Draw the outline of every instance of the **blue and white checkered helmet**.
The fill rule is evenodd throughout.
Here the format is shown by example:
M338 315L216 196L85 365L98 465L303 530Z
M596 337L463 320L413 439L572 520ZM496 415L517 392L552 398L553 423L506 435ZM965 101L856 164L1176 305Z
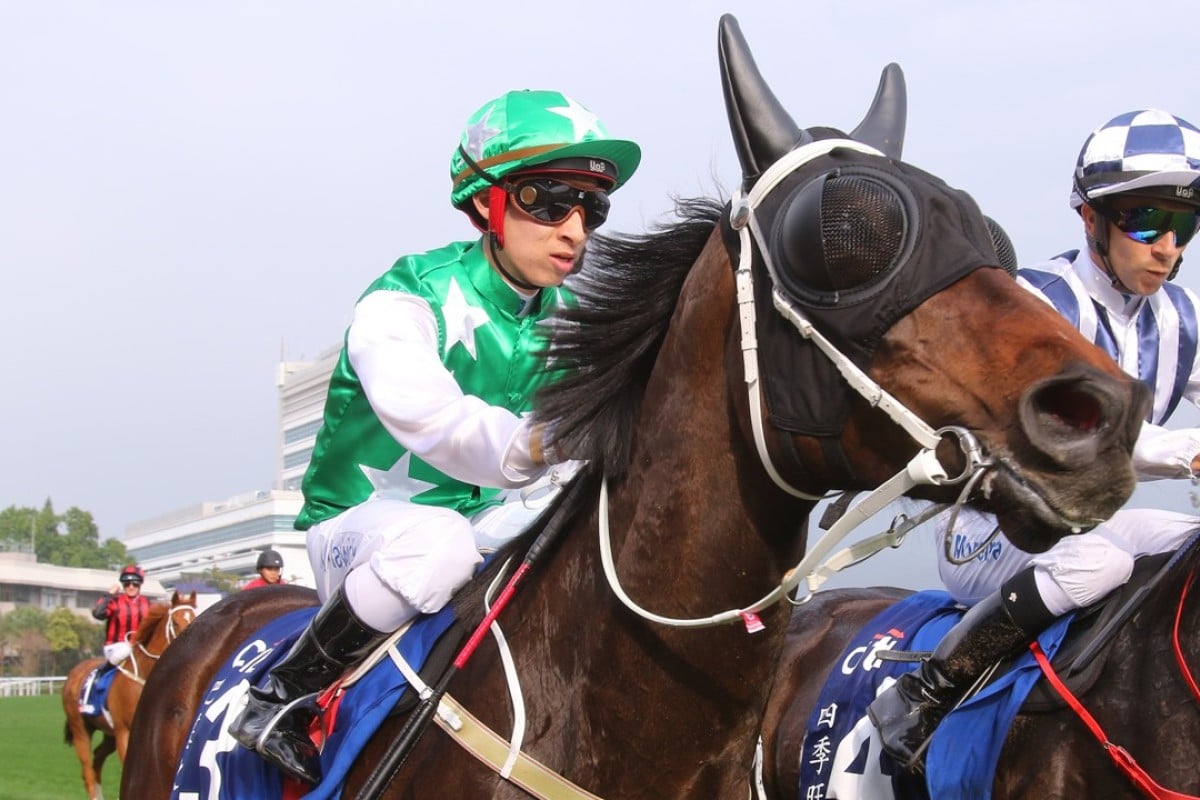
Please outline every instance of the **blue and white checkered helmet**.
M1161 110L1150 109L1129 112L1116 117L1094 131L1085 142L1076 164L1070 202L1073 209L1102 197L1123 193L1163 197L1200 206L1200 130L1187 121Z

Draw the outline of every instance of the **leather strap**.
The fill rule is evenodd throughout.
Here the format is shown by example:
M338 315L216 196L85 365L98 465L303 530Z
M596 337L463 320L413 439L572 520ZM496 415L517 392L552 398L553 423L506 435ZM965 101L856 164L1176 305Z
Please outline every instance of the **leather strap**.
M1197 796L1180 793L1161 786L1141 767L1130 753L1122 747L1110 741L1101 726L1059 678L1036 640L1029 646L1046 679L1062 697L1101 744L1117 768L1147 797L1157 800L1200 800Z
M509 759L509 743L469 713L450 695L446 693L439 704L439 713L434 716L435 722L459 744L479 760L501 775L504 766ZM522 752L517 755L511 774L505 778L532 795L543 800L603 800L599 796L582 789ZM448 715L453 721L447 722Z

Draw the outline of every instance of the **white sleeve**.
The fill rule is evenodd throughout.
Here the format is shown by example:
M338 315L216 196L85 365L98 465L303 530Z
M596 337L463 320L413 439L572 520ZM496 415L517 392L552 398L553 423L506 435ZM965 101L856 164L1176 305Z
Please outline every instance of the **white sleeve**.
M1139 480L1153 480L1169 478L1191 478L1191 462L1200 452L1200 429L1192 428L1177 430L1170 430L1144 421L1133 451L1134 468Z
M485 487L520 488L541 476L547 468L533 463L530 453L530 422L505 408L489 405L476 396L464 394L439 357L437 321L426 300L398 291L378 290L359 300L347 337L347 353L370 405L383 425L399 443L436 468L461 481Z

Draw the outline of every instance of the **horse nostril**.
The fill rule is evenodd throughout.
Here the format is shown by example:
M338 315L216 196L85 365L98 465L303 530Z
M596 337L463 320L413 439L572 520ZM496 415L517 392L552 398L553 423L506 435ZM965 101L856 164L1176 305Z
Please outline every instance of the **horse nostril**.
M1071 469L1081 466L1097 458L1099 453L1117 439L1125 436L1125 424L1132 396L1128 389L1111 376L1089 368L1075 368L1043 381L1026 392L1019 404L1020 425L1031 446L1062 468Z
M1065 383L1045 387L1036 393L1035 402L1039 411L1065 426L1081 432L1093 432L1099 429L1104 421L1103 406L1093 392L1081 390L1076 383Z

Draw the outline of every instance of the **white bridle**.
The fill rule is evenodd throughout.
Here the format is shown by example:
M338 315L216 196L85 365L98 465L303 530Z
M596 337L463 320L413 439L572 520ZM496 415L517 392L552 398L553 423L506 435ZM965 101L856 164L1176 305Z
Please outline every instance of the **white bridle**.
M989 463L971 432L956 426L935 430L863 372L816 329L800 309L778 290L779 280L755 212L767 195L803 164L839 148L882 157L882 153L871 146L848 139L828 139L808 143L784 155L763 173L747 194L739 190L731 201L730 224L739 234L739 260L735 275L744 367L753 430L760 460L773 481L788 494L816 502L825 496L806 493L790 485L778 472L770 457L765 440L757 352L756 320L752 268L754 242L773 280L772 299L775 309L829 358L854 390L900 425L922 448L908 463L905 468L849 509L785 576L778 586L754 604L697 619L678 619L657 615L638 606L622 589L613 560L609 525L607 479L602 477L599 504L599 533L602 564L611 589L626 607L647 620L674 627L707 627L742 620L751 631L761 629L756 613L785 598L804 580L810 597L831 572L820 568L822 560L842 538L883 508L916 486L965 484L956 504L963 503ZM944 436L955 436L967 462L958 476L949 477L936 456L936 448ZM863 559L884 546L896 546L911 525L900 531L896 527L847 553L838 569Z

